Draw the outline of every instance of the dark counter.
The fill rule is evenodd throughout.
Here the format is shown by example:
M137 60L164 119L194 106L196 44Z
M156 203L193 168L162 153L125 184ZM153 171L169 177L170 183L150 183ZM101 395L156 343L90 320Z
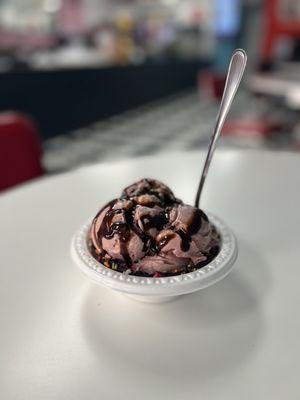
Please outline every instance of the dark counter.
M195 85L197 72L207 64L201 62L174 62L158 64L146 64L139 66L116 67L96 69L80 69L36 72L31 71L0 74L0 110L19 110L30 114L37 122L44 139L59 134L67 133L69 131L127 110L172 94L179 92Z

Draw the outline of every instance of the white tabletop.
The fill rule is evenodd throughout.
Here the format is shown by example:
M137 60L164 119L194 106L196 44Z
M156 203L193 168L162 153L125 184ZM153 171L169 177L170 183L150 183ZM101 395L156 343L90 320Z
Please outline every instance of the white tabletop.
M137 303L109 290L92 285L73 265L69 255L69 245L73 232L106 201L118 195L124 186L143 176L158 178L170 185L178 197L192 203L203 160L203 153L174 154L86 167L70 173L36 181L0 196L1 237L0 242L0 399L19 400L82 399L86 398L113 399L202 399L211 400L295 399L299 397L300 355L300 320L299 316L300 294L300 212L300 156L295 154L217 151L204 193L203 207L223 218L235 232L239 241L240 253L235 270L225 279L212 287L172 302L159 305Z

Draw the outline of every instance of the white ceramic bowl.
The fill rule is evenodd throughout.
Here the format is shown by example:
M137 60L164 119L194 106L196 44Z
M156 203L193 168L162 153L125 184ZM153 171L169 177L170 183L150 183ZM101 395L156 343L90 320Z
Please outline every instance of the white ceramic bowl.
M221 236L221 248L219 253L212 261L202 268L190 273L169 277L151 278L128 275L109 269L94 259L89 250L87 244L87 237L90 226L90 223L85 224L74 236L71 245L71 254L74 261L81 271L85 273L91 280L100 285L104 285L122 293L136 300L147 302L157 303L170 300L175 297L202 289L211 285L224 278L230 272L237 257L238 251L237 242L234 235L231 231L219 218L208 213L209 220L214 224Z

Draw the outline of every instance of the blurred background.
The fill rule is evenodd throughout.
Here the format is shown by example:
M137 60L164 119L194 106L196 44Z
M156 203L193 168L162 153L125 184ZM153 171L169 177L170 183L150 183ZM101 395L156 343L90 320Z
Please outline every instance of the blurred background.
M87 163L137 157L169 150L190 150L207 146L220 100L230 56L236 47L245 47L249 57L247 73L221 137L220 147L259 148L300 152L300 2L295 0L0 0L0 191L38 176L63 172Z

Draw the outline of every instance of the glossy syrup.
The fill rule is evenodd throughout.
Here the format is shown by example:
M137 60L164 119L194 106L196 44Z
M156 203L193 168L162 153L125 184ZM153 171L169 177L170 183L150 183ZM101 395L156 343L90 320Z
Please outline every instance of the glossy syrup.
M206 215L199 209L195 209L190 220L187 225L186 230L179 230L167 233L158 243L148 234L149 230L155 228L159 232L165 229L172 229L169 225L169 213L170 207L165 207L165 212L162 212L158 215L153 216L147 215L141 219L144 229L142 229L134 223L134 218L135 210L138 205L132 198L126 198L131 201L124 209L112 209L119 199L116 199L107 204L104 208L110 207L104 217L100 228L97 234L98 241L101 243L101 238L112 239L115 234L118 234L120 242L120 251L125 263L129 267L133 264L128 249L128 243L132 236L132 231L142 240L144 253L150 255L158 254L165 245L178 234L181 239L181 249L185 252L189 251L192 236L200 230L202 222L202 218L207 221ZM114 216L118 214L122 215L121 221L113 222ZM176 203L172 206L177 206L180 204Z

